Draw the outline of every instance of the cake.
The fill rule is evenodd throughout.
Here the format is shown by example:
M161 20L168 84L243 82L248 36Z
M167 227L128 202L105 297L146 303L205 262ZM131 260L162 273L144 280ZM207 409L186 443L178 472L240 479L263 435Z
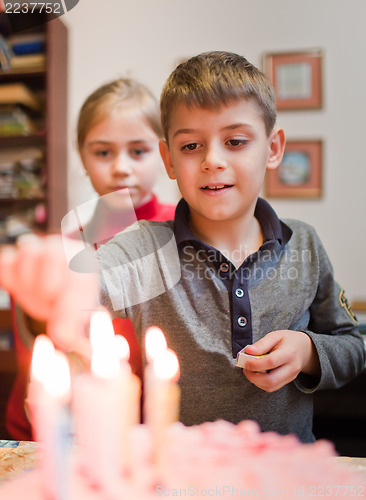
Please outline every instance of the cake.
M365 476L336 462L334 446L326 440L304 445L293 435L282 436L273 432L262 432L254 421L243 421L237 425L221 420L188 427L176 420L179 406L179 362L175 354L166 345L161 331L153 330L147 333L150 348L144 380L144 424L139 423L138 412L140 405L140 382L131 372L123 342L113 334L104 312L97 312L92 323L91 336L93 348L91 371L79 374L76 380L71 380L67 360L63 354L55 351L51 341L45 336L37 336L33 355L31 378L28 396L35 434L39 443L39 466L0 487L0 500L16 500L22 498L29 500L152 500L158 497L176 496L253 497L259 498L282 497L293 499L325 496L347 498L365 496Z
M130 471L111 482L106 490L95 488L81 472L78 461L78 448L74 449L70 477L65 479L64 493L58 498L68 500L152 500L160 496L196 497L206 496L271 498L275 497L292 499L324 496L346 498L365 497L366 478L362 473L356 472L337 462L332 444L323 440L310 444L302 444L293 436L282 436L270 432L262 433L255 422L245 421L235 425L222 420L189 427L177 423L170 425L166 433L165 445L157 463L151 460L151 439L147 426L140 425L133 427L130 438L134 444ZM45 495L41 470L36 470L24 474L18 478L0 487L0 500L15 500L22 498L30 500L52 500Z

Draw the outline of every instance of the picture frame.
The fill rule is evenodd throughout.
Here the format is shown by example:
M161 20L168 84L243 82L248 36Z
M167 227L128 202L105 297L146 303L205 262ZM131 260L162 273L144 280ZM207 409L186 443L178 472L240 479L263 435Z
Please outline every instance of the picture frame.
M318 109L322 108L322 61L323 55L321 49L314 49L309 51L299 52L277 53L269 53L264 56L264 71L273 84L276 96L276 104L277 110L291 110Z
M322 140L290 140L286 142L285 151L281 164L275 169L267 170L265 180L265 195L269 198L305 198L312 199L321 198L322 194L322 172L323 150L323 144Z

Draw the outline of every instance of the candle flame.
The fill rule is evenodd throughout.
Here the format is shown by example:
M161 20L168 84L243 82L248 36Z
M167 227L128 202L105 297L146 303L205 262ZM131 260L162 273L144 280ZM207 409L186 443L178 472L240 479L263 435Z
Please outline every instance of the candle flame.
M114 332L113 325L111 317L109 313L105 308L101 307L92 313L90 323L90 340L93 351L101 345L104 345L112 340L114 336Z
M111 379L119 375L120 369L120 362L117 354L113 346L112 341L108 343L103 345L98 345L98 347L93 350L91 362L91 370L94 375L100 378L105 379Z
M120 335L115 335L113 339L114 348L118 357L120 361L128 361L130 356L130 348L128 342L124 336Z
M55 351L54 346L51 340L45 335L38 335L35 340L32 354L31 369L31 377L38 381L38 382L43 383L48 377L52 368Z
M146 357L149 362L152 362L156 356L163 352L167 349L167 344L166 339L162 331L159 327L154 326L147 329L145 336L145 345Z
M45 390L52 396L56 398L66 398L70 395L71 385L71 380L69 364L65 355L59 351L55 351L53 357L52 368L48 376L43 383Z
M180 368L178 358L175 352L170 349L166 349L165 351L161 352L154 358L153 363L153 367L155 375L159 378L163 380L170 380L176 382L179 378L180 372Z

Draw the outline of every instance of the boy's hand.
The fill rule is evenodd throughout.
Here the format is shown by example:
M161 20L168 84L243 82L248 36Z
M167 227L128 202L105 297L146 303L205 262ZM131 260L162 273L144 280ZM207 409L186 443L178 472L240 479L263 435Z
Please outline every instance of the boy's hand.
M317 353L314 345L310 337L303 332L286 330L277 330L269 333L257 342L244 348L246 353L253 355L268 354L260 358L254 358L246 361L246 368L242 370L248 380L258 387L268 392L274 392L295 379L300 372L314 376L320 376L320 365Z
M37 319L47 322L47 332L54 342L57 348L67 351L71 350L90 357L90 347L86 335L91 311L96 307L99 291L97 274L84 274L71 271L66 260L62 239L58 236L47 236L42 238L33 237L22 241L15 247L11 246L4 247L0 253L0 286L6 289L26 312ZM77 244L75 241L69 244Z

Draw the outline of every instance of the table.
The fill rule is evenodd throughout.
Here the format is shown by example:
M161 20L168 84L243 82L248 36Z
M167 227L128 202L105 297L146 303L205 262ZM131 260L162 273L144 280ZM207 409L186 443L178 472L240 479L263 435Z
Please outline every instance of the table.
M20 474L24 471L34 469L37 465L38 460L37 453L37 445L35 442L15 441L0 441L0 484Z

